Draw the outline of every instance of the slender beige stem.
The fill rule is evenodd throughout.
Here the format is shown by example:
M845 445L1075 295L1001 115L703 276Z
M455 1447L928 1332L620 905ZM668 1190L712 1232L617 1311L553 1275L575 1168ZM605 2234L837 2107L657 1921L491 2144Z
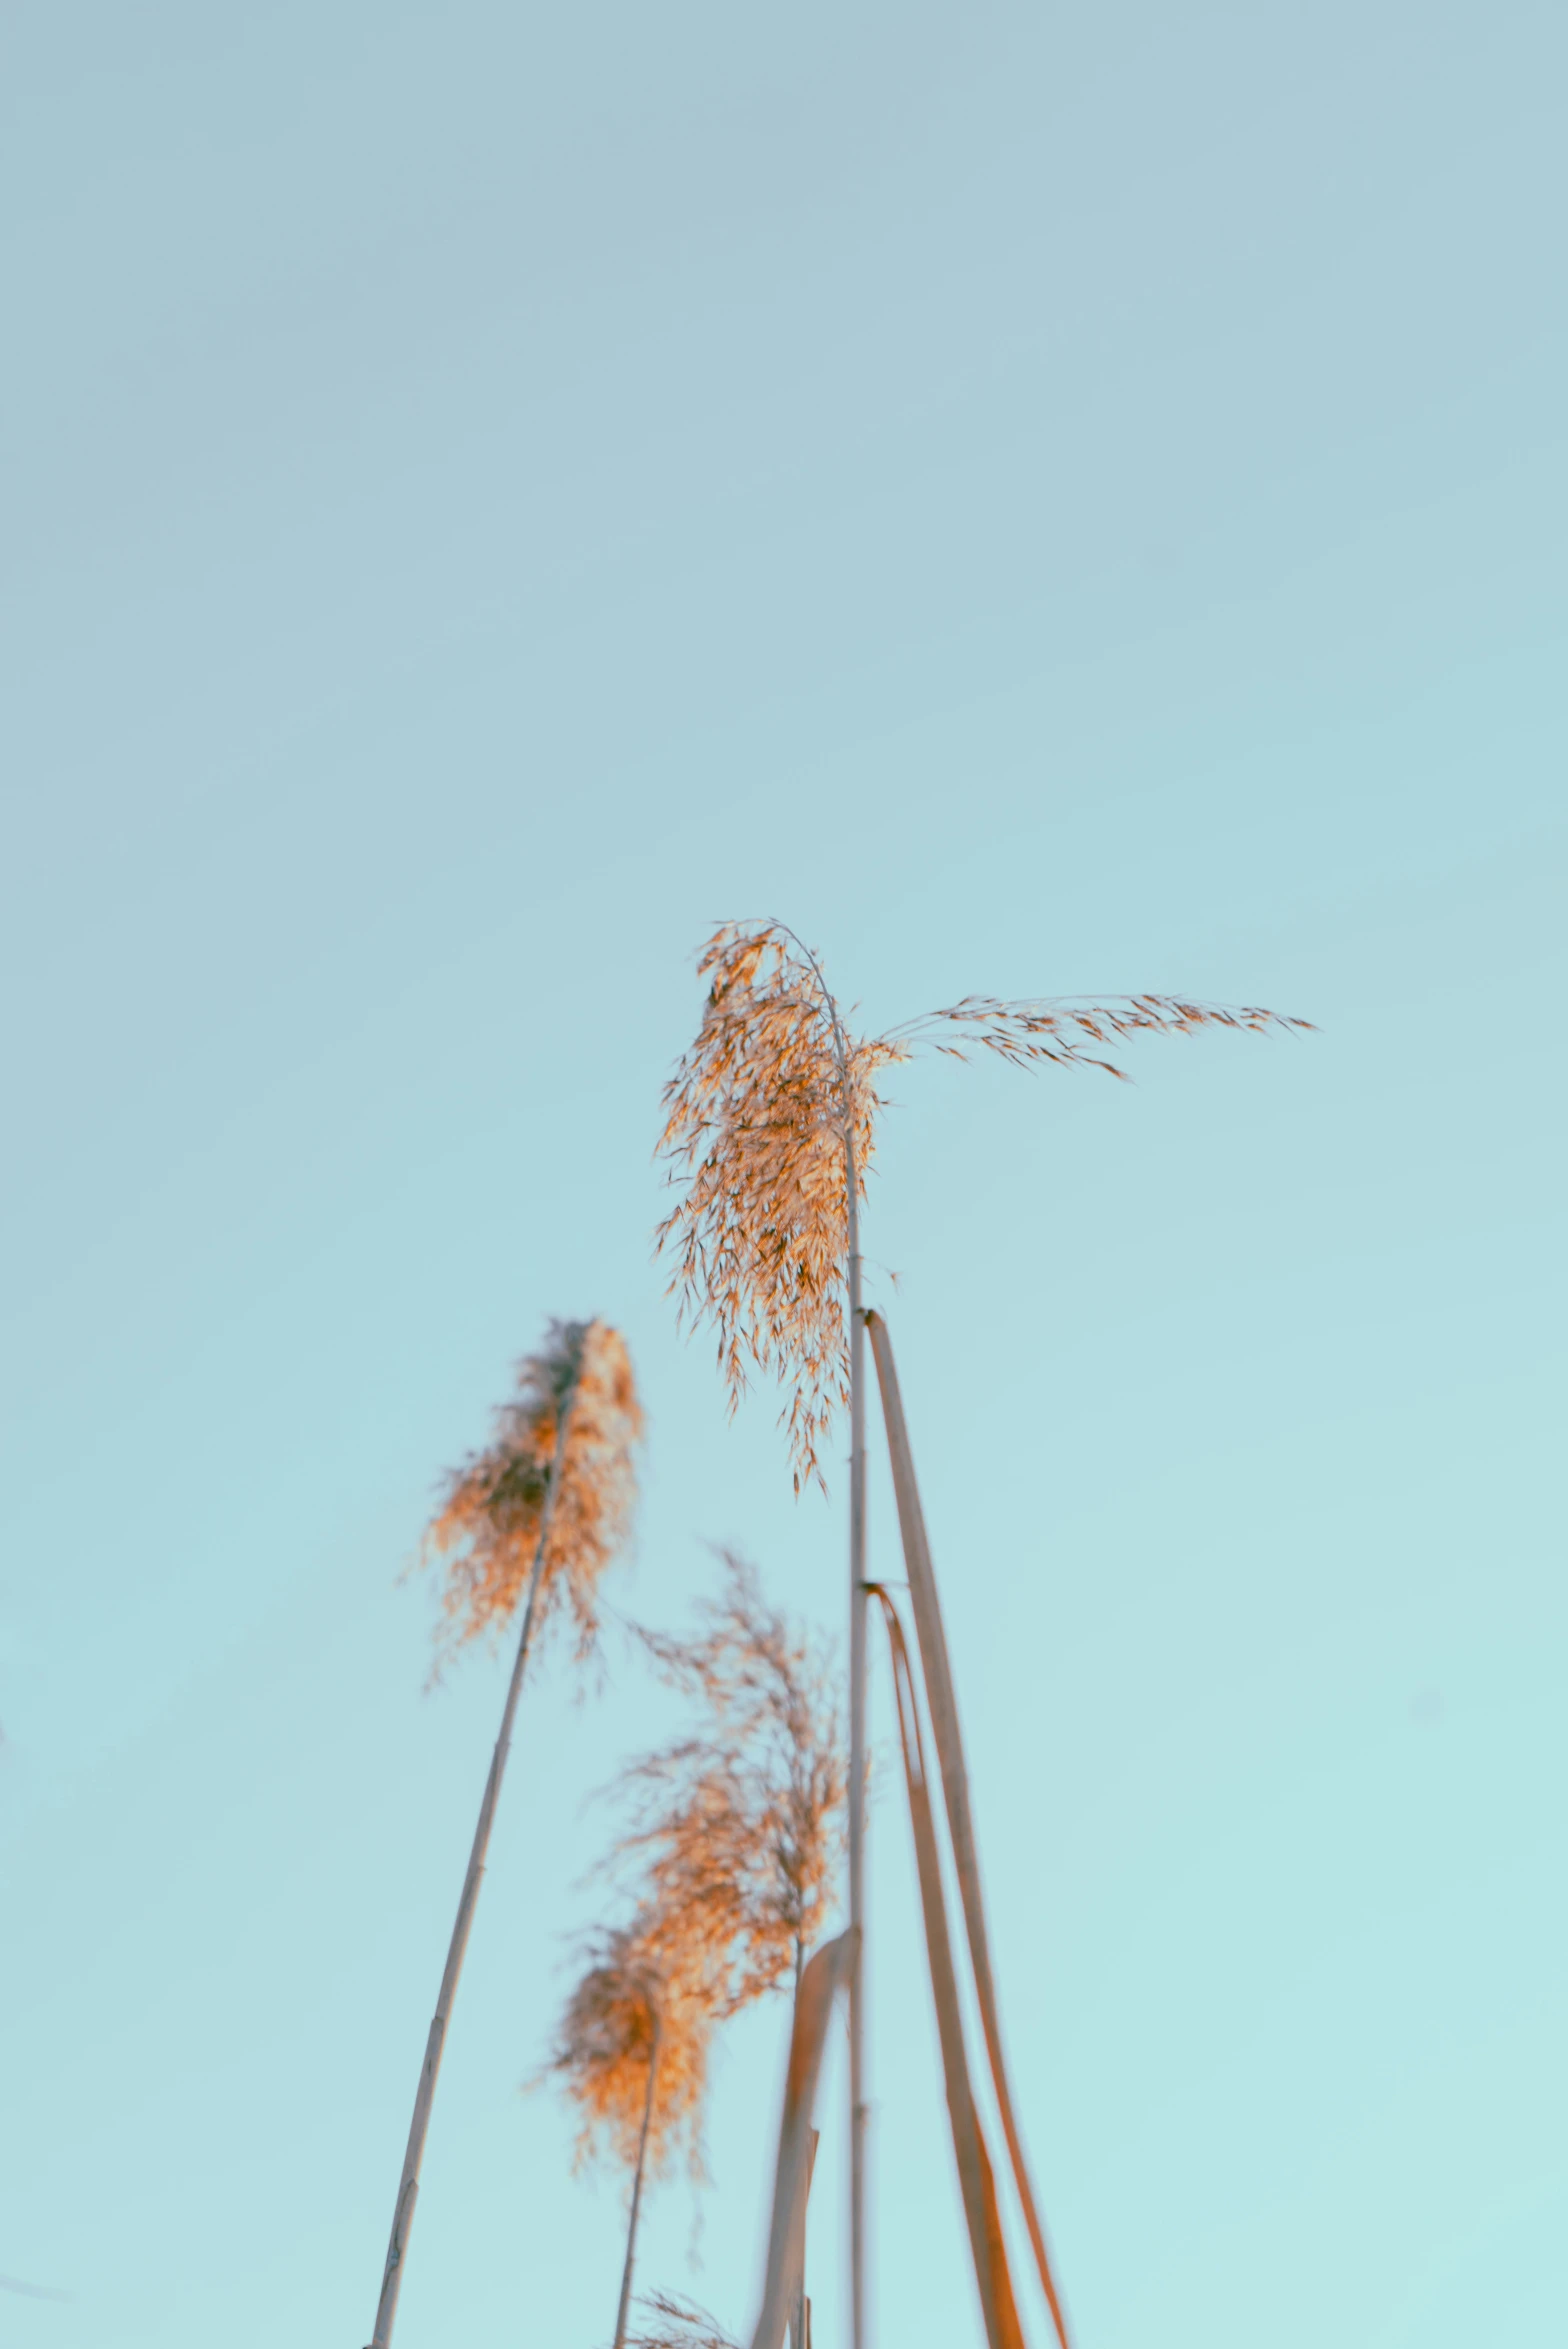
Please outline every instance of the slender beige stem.
M370 2349L389 2349L419 2187L421 2163L447 2027L470 1932L525 1671L538 1596L564 1460L568 1428L576 1393L576 1381L561 1406L548 1489L546 1493L518 1644L503 1711L499 1736L493 1753L420 2076L394 2214ZM591 1341L594 1325L590 1324L582 1339L583 1354Z
M789 2340L790 2349L804 2349L806 2334L806 2303L804 2287L804 2232L805 2214L803 2208L801 2223L801 2244L798 2264L799 2280L796 2311L791 2320ZM804 1941L797 1935L795 1945L794 1996L798 2002L805 1959ZM812 2130L806 2190L808 2200L818 2141L818 2131Z
M1004 2056L958 1711L937 1590L889 1334L881 1316L872 1311L865 1316L877 1370L912 1603L984 2033L1002 2125L1040 2279L1062 2349L1069 2349L1068 2331L1016 2119Z
M850 1581L850 1740L848 1806L849 1922L854 1937L849 1982L851 2349L864 2349L867 2337L866 2147L868 2112L865 2076L865 1972L863 1952L865 1920L866 1647L864 1353L856 1168L852 1132L845 1132L849 1198L849 1269L851 1422L849 1577Z
M811 2129L805 2185L798 2209L796 2241L792 2256L797 2281L795 2309L790 2317L789 2349L806 2349L809 2305L805 2291L806 2253L806 2235L809 2199L820 2133Z
M855 1115L848 1041L818 956L785 923L777 925L800 949L813 971L832 1027L841 1098L847 1203L847 1269L851 1435L849 1513L849 1736L848 1854L849 1928L852 1937L848 1997L850 2317L851 2349L867 2349L867 2143L869 2108L866 2094L865 1931L866 1623L866 1495L864 1338Z
M864 1934L865 1927L866 1627L866 1493L864 1340L857 1162L849 1048L836 1003L817 956L787 925L779 924L811 964L832 1027L841 1094L847 1204L847 1266L851 1437L849 1511L849 1732L848 1855L849 1927L853 1942L848 1985L849 2199L851 2349L867 2349L867 2129Z
M628 2226L627 2241L614 2338L614 2349L624 2349L634 2267L635 2249L660 2049L660 2021L655 2013L649 2057L648 2079L641 2125Z

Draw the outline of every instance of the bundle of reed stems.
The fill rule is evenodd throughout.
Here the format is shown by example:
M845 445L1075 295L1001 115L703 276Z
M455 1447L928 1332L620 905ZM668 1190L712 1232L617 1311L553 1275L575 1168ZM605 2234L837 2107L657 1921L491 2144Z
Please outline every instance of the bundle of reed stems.
M958 1707L932 1560L889 1333L884 1318L871 1311L865 1316L877 1371L903 1550L935 1746L938 1756L953 1859L966 1926L976 1998L1003 2132L1039 2278L1062 2349L1068 2349L1067 2325L1022 2144L1003 2046ZM896 1687L908 1686L912 1709L914 1693L905 1656L902 1683L897 1678L904 1639L886 1592L880 1594L893 1639ZM907 1773L912 1766L902 1693L898 1715ZM912 1819L918 1804L911 1780ZM914 1731L918 1746L918 1715L914 1715Z
M697 1630L684 1637L631 1626L643 1654L694 1710L680 1736L625 1763L609 1789L627 1820L595 1874L615 1881L632 1902L629 1922L594 1935L542 2075L564 2086L578 2117L577 2158L606 2154L631 2176L628 2222L614 2342L625 2349L644 2184L668 2170L675 2147L684 2144L694 2181L702 2180L701 2122L709 2050L717 2028L770 1991L800 1980L805 1950L819 1928L840 1859L846 1791L842 1742L827 1656L766 1599L755 1569L733 1552L720 1552L725 1577L718 1596L699 1603Z

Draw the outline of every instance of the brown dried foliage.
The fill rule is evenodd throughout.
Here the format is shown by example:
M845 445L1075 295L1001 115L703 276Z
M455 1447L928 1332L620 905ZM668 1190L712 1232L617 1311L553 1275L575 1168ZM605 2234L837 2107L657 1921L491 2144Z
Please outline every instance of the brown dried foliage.
M637 1634L663 1676L702 1707L702 1730L627 1765L615 1788L630 1800L631 1822L600 1871L627 1880L636 1904L630 1923L594 1936L541 2077L560 2081L578 2112L578 2159L602 2153L634 2168L657 2027L658 2045L647 2159L652 2174L667 2173L674 2153L684 2147L693 2177L702 2177L701 2124L711 2038L719 2023L783 1979L819 1926L839 1857L846 1775L822 1657L763 1602L753 1569L730 1558L724 1596L704 1606L704 1632L687 1642L641 1630Z
M701 2119L715 2007L701 1943L683 1931L682 1920L647 1903L626 1926L602 1931L589 1943L587 1964L567 2003L541 2077L558 2079L575 2109L578 2123L576 2162L607 2156L630 2170L635 2169L657 2033L657 2065L647 2144L649 2174L667 2175L676 2154L684 2148L693 2176L701 2177Z
M672 2294L659 2291L640 2297L637 2305L648 2313L642 2329L629 2335L626 2349L740 2349L712 2315L693 2302Z
M877 1071L926 1047L963 1061L990 1052L1017 1066L1094 1067L1123 1078L1112 1051L1139 1034L1187 1035L1207 1026L1251 1030L1308 1027L1256 1007L1233 1008L1150 994L1094 1002L1062 999L1011 1002L973 995L871 1039L850 1036L815 958L784 925L766 921L722 924L709 938L697 967L710 986L698 1034L664 1089L666 1123L658 1147L683 1195L657 1231L657 1247L670 1257L684 1318L709 1321L717 1331L719 1364L734 1408L755 1370L778 1376L790 1389L784 1415L797 1486L823 1481L819 1453L848 1385L845 1279L849 1249L851 1157L858 1205L876 1146Z
M720 2015L729 2015L794 1976L821 1926L839 1870L846 1822L847 1769L827 1652L765 1602L755 1569L732 1553L721 1553L726 1574L722 1595L701 1605L702 1631L686 1640L644 1630L637 1634L662 1677L700 1708L696 1732L628 1764L615 1784L632 1817L607 1866L641 1868L657 1908L682 1919L682 1930L703 1948L702 1964Z
M817 968L781 927L725 924L707 943L697 968L711 982L699 1035L664 1089L667 1120L658 1148L685 1186L682 1200L657 1230L657 1247L672 1254L684 1312L717 1327L719 1364L734 1404L745 1390L752 1367L791 1382L786 1421L797 1483L821 1476L817 1451L836 1407L847 1399L844 1276L848 1247L847 1134L853 1142L860 1199L881 1101L873 1081L879 1066L908 1056L903 1047L850 1042Z
M551 1322L542 1347L518 1364L516 1393L496 1414L493 1441L448 1476L442 1507L425 1535L424 1559L443 1570L441 1645L448 1654L482 1635L498 1636L520 1605L533 1569L550 1489L563 1410L567 1415L559 1488L540 1573L536 1622L542 1631L563 1606L573 1622L578 1658L591 1654L598 1635L598 1588L605 1569L628 1536L636 1499L635 1453L643 1431L643 1416L624 1339L604 1322Z

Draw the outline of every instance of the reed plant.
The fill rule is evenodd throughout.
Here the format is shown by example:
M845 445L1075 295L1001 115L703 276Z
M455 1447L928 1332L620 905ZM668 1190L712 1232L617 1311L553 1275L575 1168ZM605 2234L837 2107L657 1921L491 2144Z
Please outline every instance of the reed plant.
M700 2115L707 2049L717 2027L774 1990L799 1987L840 1871L847 1789L842 1733L828 1651L767 1602L756 1569L733 1552L720 1551L724 1577L718 1595L699 1601L697 1627L685 1636L630 1627L655 1672L690 1708L681 1732L662 1746L628 1760L609 1788L623 1823L593 1876L614 1881L633 1907L629 1925L600 1931L570 1999L545 2074L563 2081L579 2113L578 2157L605 2148L631 2171L630 2214L615 2341L623 2349L644 2180L660 2173L676 2126L685 2127L694 2176L701 2177ZM798 2217L797 2300L804 2260L804 2202ZM682 2053L674 2075L669 2075L671 2032L678 2029Z
M519 1364L514 1395L497 1411L492 1441L450 1473L424 1545L424 1559L441 1577L437 1668L474 1641L498 1642L521 1615L514 1659L417 2087L380 2290L371 2349L386 2349L391 2340L416 2204L429 2119L448 2025L473 1919L530 1649L537 1637L569 1619L579 1661L592 1653L599 1634L599 1589L604 1572L628 1538L636 1499L636 1456L644 1421L627 1350L619 1332L597 1320L549 1323L543 1345Z
M795 1486L824 1483L823 1452L839 1412L849 1410L849 1915L853 1937L849 1984L851 2349L864 2349L865 2335L864 1824L866 1651L864 1341L860 1220L877 1141L884 1071L925 1049L960 1061L990 1055L1022 1068L1094 1068L1121 1079L1120 1048L1143 1034L1184 1037L1208 1028L1258 1032L1307 1026L1255 1006L1233 1007L1155 993L1094 1000L967 997L871 1037L852 1033L815 954L782 922L726 922L711 934L697 961L708 990L697 1036L666 1084L659 1152L680 1195L656 1233L684 1319L711 1327L732 1410L756 1373L780 1379Z

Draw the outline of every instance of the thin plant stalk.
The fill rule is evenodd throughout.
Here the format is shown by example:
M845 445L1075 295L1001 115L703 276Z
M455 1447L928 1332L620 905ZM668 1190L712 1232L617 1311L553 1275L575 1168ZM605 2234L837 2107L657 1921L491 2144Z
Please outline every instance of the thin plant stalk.
M389 2349L418 2193L423 2152L449 2018L466 1951L526 1667L539 1589L551 1532L576 1387L576 1378L560 1409L548 1491L545 1496L520 1633L497 1741L491 1762L420 2075L389 2242L370 2349Z
M1068 2331L1015 2115L1004 2056L957 1703L937 1589L889 1333L882 1316L873 1311L865 1315L876 1365L912 1606L973 1967L979 2009L1002 2126L1038 2272L1061 2348L1069 2349Z
M660 2020L655 2012L649 2056L648 2080L637 2153L629 2217L627 2241L614 2339L614 2349L624 2349L630 2304L636 2241L650 2127L653 2111L660 2047Z
M794 2255L798 2279L796 2307L791 2319L789 2349L807 2349L809 2318L809 2303L805 2290L806 2229L809 2198L820 2134L814 2128L811 2133L805 2191L799 2208L797 2249Z
M867 2104L864 2064L865 2033L863 1940L865 1907L866 1649L867 1611L864 1329L861 1310L861 1263L853 1131L847 1121L845 1140L849 1199L850 1413L851 1435L849 1549L850 1604L848 1842L849 1920L852 1935L848 1991L850 2154L851 2349L864 2349L866 2336L865 2237Z
M848 1982L849 2203L851 2349L866 2349L866 2160L869 2111L865 2077L864 1929L865 1925L865 1820L867 1653L865 1374L857 1159L849 1051L837 1005L815 953L795 938L816 977L832 1026L842 1099L846 1189L850 1412L849 1548L849 1764L847 1852L849 1931Z

